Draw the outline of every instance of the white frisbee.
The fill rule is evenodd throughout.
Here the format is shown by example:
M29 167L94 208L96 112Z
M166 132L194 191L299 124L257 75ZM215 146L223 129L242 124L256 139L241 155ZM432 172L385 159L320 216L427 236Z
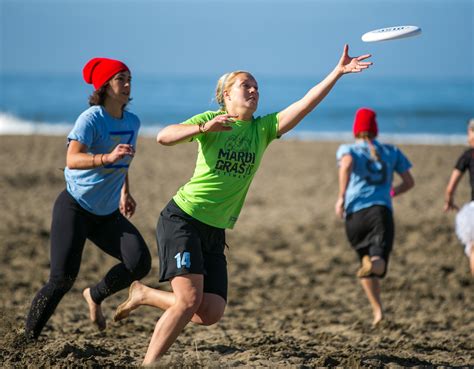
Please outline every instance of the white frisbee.
M370 31L361 36L362 41L367 42L376 42L381 41L398 39L416 36L421 34L421 28L416 26L392 26L394 27L389 27Z

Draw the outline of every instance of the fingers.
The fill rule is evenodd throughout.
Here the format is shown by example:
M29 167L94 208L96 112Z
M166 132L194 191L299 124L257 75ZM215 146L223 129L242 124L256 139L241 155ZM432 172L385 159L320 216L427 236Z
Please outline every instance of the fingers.
M133 215L136 209L136 204L134 200L130 199L129 199L125 201L125 204L121 205L120 206L120 212L127 218L131 218Z
M353 73L358 73L364 70L369 68L373 63L371 62L360 62L355 58L354 58L351 63L346 66L346 72Z
M356 59L359 61L364 60L371 57L373 55L369 54L363 54L365 55L358 56Z
M133 156L135 153L135 148L130 144L119 144L118 146L127 154Z
M239 115L224 114L217 117L216 116L216 121L220 123L233 123L238 116Z
M135 154L135 150L133 146L134 145L126 144L118 144L113 151L113 153L115 153L118 159L122 159L126 156L131 156L132 158Z
M343 48L343 52L342 54L343 58L344 56L348 56L349 49L349 45L347 44L345 44Z
M227 131L232 130L231 124L235 122L235 118L238 118L238 115L227 114L223 114L216 117L211 121L209 122L210 128L209 126L209 131Z

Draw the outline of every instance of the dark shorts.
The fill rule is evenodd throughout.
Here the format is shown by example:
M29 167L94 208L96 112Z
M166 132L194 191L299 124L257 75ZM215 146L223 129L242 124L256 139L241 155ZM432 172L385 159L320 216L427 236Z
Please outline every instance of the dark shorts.
M385 273L379 277L384 277L386 273L390 254L392 250L394 238L394 224L392 211L386 207L376 205L347 215L345 225L347 236L352 246L358 254L361 260L364 255L374 256L378 256L386 261Z
M163 210L160 215L157 226L157 239L160 262L160 282L167 281L176 276L190 274L200 274L204 276L204 292L217 294L227 300L227 264L224 252L225 246L225 229L217 228L203 223L192 217L179 208L172 199Z

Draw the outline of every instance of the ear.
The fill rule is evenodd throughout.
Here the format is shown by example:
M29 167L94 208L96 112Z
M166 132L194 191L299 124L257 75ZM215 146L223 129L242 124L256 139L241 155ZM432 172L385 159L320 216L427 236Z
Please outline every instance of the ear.
M223 94L224 99L228 99L231 100L230 97L230 95L226 89L225 91L224 89Z

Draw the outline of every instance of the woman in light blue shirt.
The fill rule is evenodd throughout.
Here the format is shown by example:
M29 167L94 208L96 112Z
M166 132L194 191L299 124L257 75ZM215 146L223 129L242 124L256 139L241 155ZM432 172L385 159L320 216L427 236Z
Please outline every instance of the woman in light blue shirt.
M391 198L407 191L414 186L414 181L410 172L411 164L404 154L396 146L379 143L376 139L378 132L375 112L371 109L361 108L356 113L353 130L356 140L355 144L345 144L340 146L337 152L337 158L339 166L339 193L335 208L336 213L339 217L344 218L347 237L361 260L361 266L357 273L363 288L373 309L373 325L378 324L383 318L383 312L380 295L380 279L386 275L389 256L392 249L394 234L394 228L392 202ZM402 180L401 184L392 188L393 175L395 171Z
M128 219L135 213L136 204L130 193L128 179L128 169L134 155L137 136L140 124L138 117L124 109L130 100L131 76L128 67L118 60L94 58L85 65L83 75L86 82L94 85L95 90L89 99L90 108L80 115L68 137L67 164L65 171L66 188L58 197L54 205L51 230L51 267L49 280L34 297L27 319L25 335L29 339L36 339L63 297L73 285L79 271L85 240L89 239L105 252L119 260L107 273L99 283L82 291L88 305L90 318L100 330L105 329L106 323L101 308L102 301L114 293L129 286L132 282L147 275L151 266L151 257L143 237Z

